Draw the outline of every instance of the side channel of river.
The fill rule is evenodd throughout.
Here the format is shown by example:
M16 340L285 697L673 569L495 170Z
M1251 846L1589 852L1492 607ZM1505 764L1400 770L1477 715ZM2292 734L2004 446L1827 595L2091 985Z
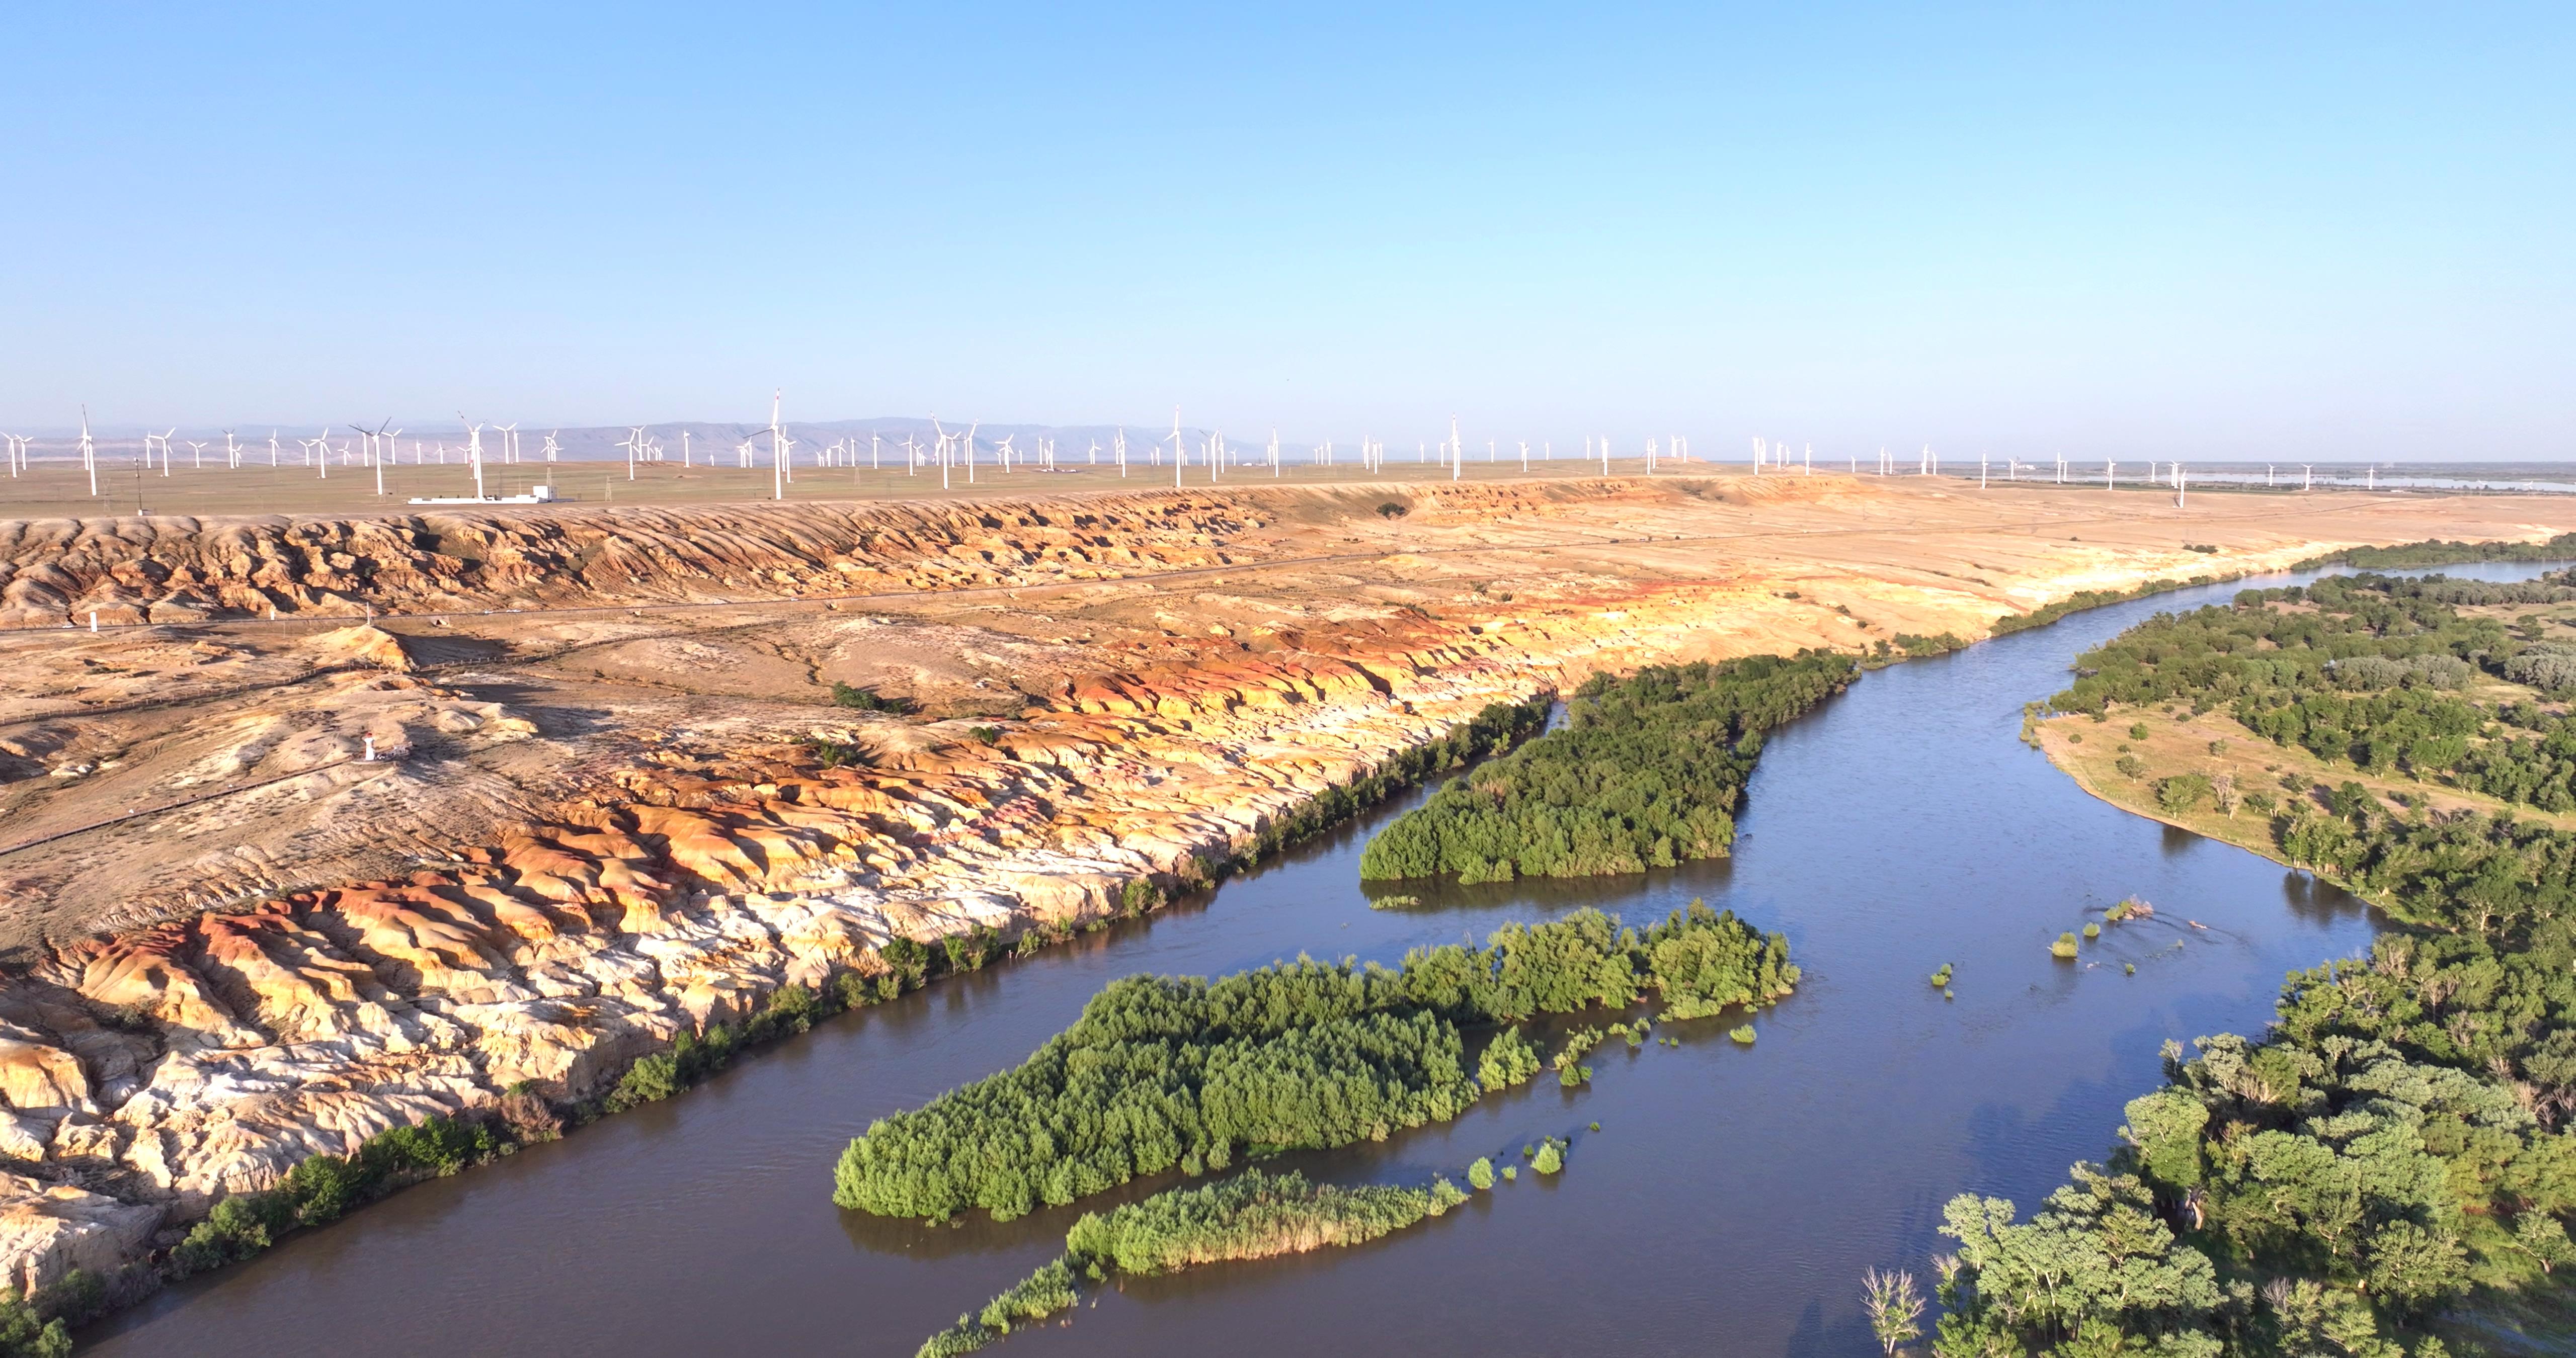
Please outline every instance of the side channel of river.
M1555 1133L1574 1140L1564 1175L1505 1186L1447 1217L1374 1246L1133 1283L1076 1312L1070 1327L1020 1334L995 1351L1034 1355L1371 1353L1864 1355L1875 1351L1854 1304L1864 1267L1925 1267L1943 1201L1962 1190L2008 1196L2028 1210L2074 1160L2103 1155L2126 1100L2152 1086L2163 1040L2261 1026L2284 972L2366 947L2371 915L2342 894L2248 853L2137 818L2089 798L2016 738L2022 704L2063 687L2070 657L2153 612L2226 599L2233 584L2130 603L1875 674L1770 742L1733 859L1618 881L1435 890L1414 911L1370 912L1355 875L1360 845L1393 805L1193 903L834 1022L690 1092L484 1169L414 1189L234 1269L169 1291L91 1337L96 1355L707 1354L813 1352L908 1356L922 1338L1056 1253L1070 1212L937 1229L843 1214L828 1201L832 1159L868 1121L1019 1061L1109 979L1139 971L1220 974L1303 953L1396 960L1404 950L1594 903L1639 922L1699 896L1789 935L1808 981L1741 1049L1722 1036L1735 1018L1670 1025L1683 1047L1602 1048L1591 1087L1566 1093L1548 1076L1447 1126L1293 1163L1331 1179L1420 1179ZM2046 945L2094 908L2132 893L2156 903L2156 921L2112 929L2078 964L2052 960ZM2542 568L2515 564L2449 573L2517 580ZM1957 999L1945 1002L1925 977L1952 961Z

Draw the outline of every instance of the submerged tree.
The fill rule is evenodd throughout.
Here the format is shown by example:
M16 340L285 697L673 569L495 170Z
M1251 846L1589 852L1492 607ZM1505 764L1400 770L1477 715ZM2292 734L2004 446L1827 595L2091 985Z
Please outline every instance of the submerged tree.
M1925 1304L1912 1273L1902 1270L1883 1272L1873 1268L1864 1273L1864 1308L1873 1332L1890 1358L1904 1345L1921 1336L1920 1321Z

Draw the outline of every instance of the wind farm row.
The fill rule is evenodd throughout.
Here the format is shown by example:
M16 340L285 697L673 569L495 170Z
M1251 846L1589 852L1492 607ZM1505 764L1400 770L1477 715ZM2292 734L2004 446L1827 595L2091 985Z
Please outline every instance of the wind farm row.
M1176 407L1168 433L1125 427L986 426L931 417L793 425L783 422L783 393L775 393L766 426L682 424L544 431L527 447L519 424L467 419L433 436L380 421L298 435L276 428L246 438L238 426L183 440L177 426L116 440L94 435L84 408L76 436L4 434L8 484L0 486L0 505L15 501L17 512L231 512L358 507L366 503L519 504L569 500L645 501L879 497L959 492L988 485L993 477L1076 474L1095 482L1169 479L1174 487L1239 480L1486 479L1501 476L1618 476L1718 470L1683 434L1648 435L1621 445L1608 434L1587 435L1560 455L1553 439L1468 439L1453 415L1442 438L1417 440L1411 456L1382 436L1285 444L1274 428L1262 442L1234 441L1223 429L1186 427ZM2235 489L2576 489L2563 482L2509 476L2468 478L2427 467L2382 477L2380 464L2226 464L2195 472L2178 460L1988 457L1948 463L1927 444L1909 457L1882 448L1821 458L1828 473L1968 479L1980 486L2044 484L2163 490L2181 500L2195 482ZM1756 475L1816 475L1820 461L1813 444L1753 436L1736 470ZM258 473L254 504L217 492L227 473Z

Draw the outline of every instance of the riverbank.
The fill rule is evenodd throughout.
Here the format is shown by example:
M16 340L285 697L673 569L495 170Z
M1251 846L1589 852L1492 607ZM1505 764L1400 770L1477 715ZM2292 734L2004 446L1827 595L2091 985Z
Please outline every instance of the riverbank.
M11 1275L36 1286L150 1254L219 1197L271 1188L290 1166L428 1116L488 1109L515 1089L574 1104L601 1095L632 1062L690 1034L757 1016L780 990L883 974L886 942L1074 930L1129 909L1128 882L1154 880L1158 896L1188 886L1314 798L1497 702L1529 698L1593 670L1911 634L1983 635L1997 616L2079 589L2124 589L2198 562L2204 570L2254 570L2321 545L2262 526L2260 543L2211 553L2038 542L2024 502L1982 534L1966 532L1897 574L1843 543L1844 564L1674 557L1622 543L1542 562L1525 542L1509 574L1422 576L1400 560L1362 609L1343 580L1266 583L1253 566L1214 603L1193 600L1202 640L1159 626L1158 667L1076 673L1000 715L895 714L631 696L654 658L710 649L717 688L738 636L565 633L495 638L538 654L505 684L482 677L505 658L449 661L461 639L391 631L413 672L355 673L332 693L351 703L413 704L391 719L414 757L342 783L239 815L293 825L421 795L433 808L476 774L453 754L571 752L542 802L512 784L509 824L485 838L414 827L404 874L234 897L220 910L125 897L122 932L58 941L0 996L14 1041L7 1144L38 1171L9 1211L19 1227ZM1804 551L1816 515L1864 516L1893 506L1859 487L1817 487L1805 495L1766 490L1789 518L1759 552ZM950 617L825 620L851 651L914 645ZM1747 503L1679 488L1640 512L1739 522ZM612 692L586 733L527 692ZM134 853L194 832L224 837L236 820L136 827ZM1182 622L1155 598L1113 589L1096 626L1125 611ZM208 749L156 749L151 735L126 737L136 769ZM1011 616L1058 634L1084 624L1053 604ZM231 642L217 665L279 666L277 652ZM1422 508L1415 515L1490 521L1495 504ZM270 880L313 871L273 853L253 866ZM97 686L141 684L130 647L125 669Z
M2568 1045L2563 998L2570 803L2553 756L2567 713L2553 635L2576 620L2576 592L2562 575L2519 584L2367 577L2241 594L2232 605L2151 620L2081 658L2077 683L2048 702L2081 714L2026 722L2025 737L2094 797L2314 874L2385 909L2388 919L2367 953L2290 973L2271 1024L2165 1048L2165 1086L2131 1101L2106 1172L2080 1162L2046 1224L2013 1225L2013 1204L1962 1196L1946 1212L1963 1263L1942 1266L1943 1336L1952 1346L2085 1335L2090 1343L2227 1332L2249 1353L2305 1352L2327 1331L2354 1351L2555 1353L2576 1337L2576 1292L2551 1266L2576 1258L2564 1224L2576 1200L2552 1175L2571 1144L2561 1122L2576 1093L2553 1055ZM2042 1234L2079 1241L2100 1227L2071 1204L2081 1199L2143 1208L2175 1285L2144 1306L2138 1288L2074 1289L2042 1315L1999 1306L2011 1254ZM2345 1209L2278 1215L2281 1202L2350 1190Z

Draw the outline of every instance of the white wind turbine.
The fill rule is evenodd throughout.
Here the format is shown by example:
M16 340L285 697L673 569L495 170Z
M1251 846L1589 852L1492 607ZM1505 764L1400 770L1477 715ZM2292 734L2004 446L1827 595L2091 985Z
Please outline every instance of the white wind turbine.
M786 462L788 449L793 445L783 434L779 421L783 393L782 389L774 389L772 418L769 427L773 465L773 498L781 501L784 497L784 486L790 477Z
M644 427L631 427L627 438L619 441L615 446L626 450L630 481L636 480L636 463L641 449L644 432Z
M373 465L376 484L376 494L382 496L385 492L383 480L383 459L382 450L388 440L386 429L391 423L389 417L373 432L353 424L348 426L360 434L365 441L366 460Z
M468 426L469 439L466 455L472 470L477 501L485 499L483 456L480 435L485 426L481 423L467 421L460 411L458 418Z
M558 431L549 431L545 437L541 452L544 461L549 464L555 463L558 459L559 445L557 438Z
M190 440L189 444L192 450L193 464L195 468L202 469L203 461L203 450L207 445L201 442Z
M95 446L90 432L85 403L82 407L82 424L79 444L83 463L88 472L90 484L90 492L94 498L98 494Z

